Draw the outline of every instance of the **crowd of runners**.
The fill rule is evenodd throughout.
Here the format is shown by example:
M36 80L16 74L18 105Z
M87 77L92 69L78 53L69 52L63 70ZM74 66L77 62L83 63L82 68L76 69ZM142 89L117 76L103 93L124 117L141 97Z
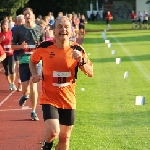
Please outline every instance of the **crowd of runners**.
M35 112L37 101L37 94L36 85L31 85L34 87L30 88L28 87L31 86L29 80L29 76L26 80L27 75L24 71L25 66L21 65L29 62L29 57L28 59L29 51L26 57L26 59L21 57L22 50L23 48L16 49L14 45L19 45L23 42L27 43L31 45L40 45L38 44L44 41L53 41L54 37L53 32L53 26L55 21L55 17L54 17L52 12L49 12L47 16L38 15L37 17L33 13L34 18L32 23L38 25L38 29L41 34L39 35L41 39L35 39L34 37L36 33L34 33L34 32L30 35L27 30L23 28L21 30L23 31L16 32L16 29L20 26L26 24L28 18L23 14L17 15L13 21L13 16L5 16L1 22L0 25L1 25L0 30L0 53L1 51L0 61L2 64L4 68L6 79L8 83L8 90L15 90L22 91L23 95L19 101L19 105L23 107L30 94L30 99L34 98L33 102L31 99L32 106L32 110L31 115L32 120L40 120ZM75 42L77 37L81 35L81 36L85 34L85 25L87 22L83 14L77 14L73 12L69 14L64 14L70 19L72 26L72 35L70 39L70 41L74 41ZM41 68L41 64L39 63L37 67L38 67L38 71L40 74ZM64 16L63 12L59 12L57 17ZM31 94L33 91L34 95ZM22 81L20 78L21 75ZM13 44L13 46L9 46ZM26 72L28 71L27 69Z
M141 11L138 11L137 15L134 10L133 12L132 10L131 17L132 25L132 29L149 29L148 23L149 15L146 10L145 12L144 10L143 14Z
M23 14L17 16L14 22L11 16L5 18L1 21L0 42L0 61L2 64L8 85L8 90L17 90L22 92L22 97L18 100L19 106L24 106L27 100L30 99L32 108L31 115L31 119L37 121L39 119L36 113L36 109L38 97L37 83L42 79L42 90L40 94L40 103L42 106L43 117L46 129L44 141L42 147L43 150L50 150L53 146L53 141L59 137L58 145L57 143L55 150L69 150L69 142L75 119L76 99L75 88L77 77L78 68L86 75L89 77L93 77L93 66L86 53L83 47L76 42L76 38L79 36L84 36L85 32L85 26L86 21L84 15L80 16L74 13L75 12L65 15L60 11L55 19L52 12L51 12L46 16L39 15L38 17L34 14L32 8L23 8Z

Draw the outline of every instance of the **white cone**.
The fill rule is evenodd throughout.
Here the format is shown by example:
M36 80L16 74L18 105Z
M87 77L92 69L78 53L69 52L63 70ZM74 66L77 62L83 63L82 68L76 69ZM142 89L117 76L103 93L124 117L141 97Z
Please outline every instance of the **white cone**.
M111 54L113 55L116 54L116 50L112 50Z
M106 34L104 33L106 32L102 32L102 36L105 41L107 38Z
M110 43L108 43L108 48L111 48L112 46L112 44Z
M110 43L110 40L105 40L106 45L107 44Z
M85 89L83 88L81 88L81 91L85 91Z
M129 76L129 74L127 70L124 74L124 78L128 78Z
M116 58L116 64L120 64L121 62L121 58Z

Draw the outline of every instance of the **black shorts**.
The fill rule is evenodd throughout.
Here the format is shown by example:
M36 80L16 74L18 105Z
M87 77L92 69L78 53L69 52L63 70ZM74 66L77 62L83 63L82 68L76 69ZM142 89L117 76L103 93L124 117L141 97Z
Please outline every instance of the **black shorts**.
M14 56L12 55L10 56L6 56L6 57L2 62L5 72L5 75L8 76L10 74L14 74L15 73L14 68Z
M143 20L143 24L148 24L148 20Z
M110 20L106 20L106 24L110 24Z
M71 126L69 125L74 125L75 117L75 110L73 109L65 109L57 108L49 104L42 104L43 117L44 121L48 119L58 119L60 124L62 125Z
M21 82L24 82L30 80L31 74L30 70L29 65L28 63L23 63L25 64L19 64L19 73Z
M142 23L142 19L141 18L137 20L139 21L137 22Z

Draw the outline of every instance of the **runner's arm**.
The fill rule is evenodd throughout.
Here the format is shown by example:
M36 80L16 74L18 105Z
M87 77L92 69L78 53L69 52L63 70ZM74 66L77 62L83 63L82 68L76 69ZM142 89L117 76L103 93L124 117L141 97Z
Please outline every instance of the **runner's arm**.
M6 57L6 53L3 53L0 57L0 62L4 60Z
M79 62L79 68L80 68L82 72L85 72L83 73L89 77L93 77L93 65L88 58L84 65L83 62L81 65Z

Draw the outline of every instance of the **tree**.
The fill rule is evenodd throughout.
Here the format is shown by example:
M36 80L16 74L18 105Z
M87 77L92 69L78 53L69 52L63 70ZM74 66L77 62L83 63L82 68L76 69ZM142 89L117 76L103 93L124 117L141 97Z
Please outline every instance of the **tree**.
M65 0L36 0L36 2L35 4L35 0L31 0L24 6L29 7L31 7L36 15L42 14L43 15L47 15L50 11L54 13L55 16L57 16L58 12L71 13L73 11L75 11L77 13L85 13L86 9L87 11L91 0L69 0L71 1ZM20 10L16 13L19 13L23 10Z
M16 15L16 11L20 8L23 8L24 6L29 0L1 0L0 3L0 18L3 18L5 16L10 16L8 15L15 16Z
M7 15L11 15L14 16L22 13L22 9L25 7L31 7L36 15L40 15L39 14L43 15L43 16L48 14L49 11L53 12L56 17L58 13L59 12L70 13L73 11L77 12L75 13L80 13L85 14L89 7L91 0L69 0L71 1L65 0L0 0L0 18L1 18ZM98 0L100 2L102 2L102 0ZM93 2L96 1L96 0L93 0Z

